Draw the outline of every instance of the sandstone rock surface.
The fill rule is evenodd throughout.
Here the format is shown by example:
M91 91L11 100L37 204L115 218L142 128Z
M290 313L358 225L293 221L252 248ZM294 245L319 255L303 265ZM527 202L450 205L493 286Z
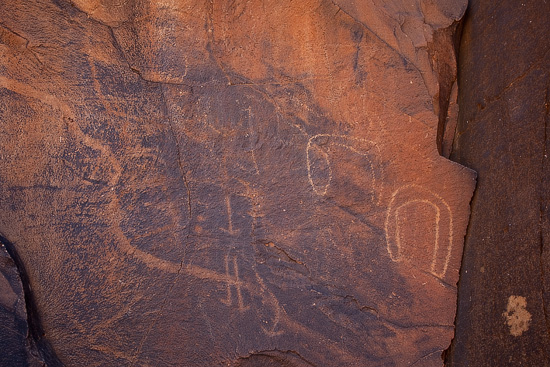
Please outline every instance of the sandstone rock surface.
M28 314L27 304L31 302L25 296L24 285L21 278L21 273L14 260L8 252L2 240L0 239L0 351L0 366L6 366L17 367L30 366L34 367L45 366L45 363L37 346L34 338L30 335L33 329L29 327L29 322L33 316ZM41 346L45 352L49 350L48 346ZM39 330L39 325L33 325L34 330Z
M0 231L16 248L27 270L45 334L63 365L71 366L439 366L453 335L458 274L475 177L474 172L441 156L452 143L444 127L453 125L453 100L456 96L453 33L466 7L465 1L123 1L8 0L0 2Z
M471 0L464 27L460 50L460 100L461 112L451 158L478 171L478 186L472 202L472 213L466 241L460 285L455 341L448 366L550 366L550 259L549 204L550 180L548 160L550 95L550 44L549 2L501 1L497 7L492 1Z

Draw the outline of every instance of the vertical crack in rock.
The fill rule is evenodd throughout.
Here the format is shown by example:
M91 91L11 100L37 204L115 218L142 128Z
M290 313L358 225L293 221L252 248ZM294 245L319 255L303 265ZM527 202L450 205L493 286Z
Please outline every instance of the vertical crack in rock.
M461 296L461 288L460 284L462 280L462 277L459 277L456 289L457 289L456 306L456 311L453 324L454 335L447 349L443 350L442 357L445 366L453 366L452 362L453 360L453 355L456 345L456 332L458 317L458 312L460 304ZM467 226L464 239L464 243L468 243L468 240L471 234L471 227L472 223L469 219ZM469 208L473 208L475 204L477 195L477 190L474 190L472 197L469 204ZM463 253L461 264L459 271L461 275L464 267L465 267L464 258L465 253ZM470 214L470 220L471 218L471 212Z
M452 160L451 157L457 133L459 114L458 109L460 108L458 98L458 92L455 96L451 96L452 91L450 89L447 104L447 110L443 114L441 110L439 116L438 135L438 149L442 155ZM455 62L455 77L453 81L455 87L460 88L458 84L458 74L460 70L458 65L460 45L462 37L463 27L469 16L469 6L465 11L464 15L461 20L453 25L456 33L453 36L453 54ZM453 324L454 334L453 338L447 349L443 351L442 356L445 366L451 361L455 346L456 338L456 330L458 314L461 296L461 286L460 288L461 277L459 277L457 285L456 310L455 316ZM468 238L471 232L471 209L475 204L477 193L475 189L470 200L469 205L470 211L464 238L464 244L468 243ZM456 105L456 110L454 116L449 116L451 105L454 101ZM464 258L465 252L463 252L459 273L462 274L464 263ZM455 119L451 122L449 118ZM455 98L453 101L449 98Z
M452 159L461 164L469 166L479 172L479 184L471 201L472 212L466 234L465 248L460 275L455 334L451 347L446 351L446 366L549 365L550 323L548 288L548 194L549 114L548 55L550 50L546 41L549 24L546 17L550 3L522 3L520 8L515 1L501 1L497 7L489 1L471 0L463 22L463 32L460 44L459 74L460 92L460 117L452 149Z
M191 193L187 177L187 173L185 168L183 164L182 156L181 147L178 137L174 129L173 121L173 117L171 112L170 107L166 98L165 86L161 83L160 85L161 95L170 132L171 135L174 140L176 150L178 166L181 172L182 179L187 193L188 214L189 218L192 218L192 214ZM187 237L189 237L190 230L190 226L188 226L188 233Z
M434 30L433 41L428 44L428 49L429 59L432 66L437 75L439 86L437 101L434 100L435 111L438 115L439 122L438 123L436 143L440 154L448 159L452 151L452 144L458 120L458 112L457 99L458 95L457 74L457 57L458 47L463 19L459 21L455 21L450 27Z
M34 367L42 366L47 367L59 367L64 366L56 356L54 351L49 343L41 325L39 313L36 306L28 277L23 264L17 253L15 246L0 233L0 252L4 248L10 257L18 272L20 282L22 287L24 299L24 311L26 311L27 335L27 346L18 346L21 348L25 348L28 354L27 366ZM13 361L6 361L15 367L20 366ZM9 355L11 351L4 350L0 353L5 353L4 356Z
M547 334L547 336L550 340L550 323L548 306L546 303L546 299L545 294L547 291L545 286L546 272L544 264L545 240L544 222L548 220L548 210L547 201L548 199L545 182L546 172L548 168L548 125L548 121L550 118L550 84L546 89L544 99L545 103L544 128L543 141L542 143L544 147L541 159L541 177L539 191L540 189L540 218L539 222L540 240L540 254L539 258L540 274L541 299Z
M135 366L138 362L144 344L147 340L154 327L159 321L162 316L166 306L169 296L171 296L174 288L181 275L184 265L185 257L189 243L188 243L191 232L190 224L188 224L187 233L185 238L184 251L179 266L172 283L168 289L164 297L159 310L157 314L152 321L141 341L137 350L131 362L131 366ZM186 172L182 162L182 155L179 140L174 129L172 115L166 97L165 87L162 83L158 83L160 89L161 99L163 103L164 111L168 124L169 130L175 144L178 166L181 172L182 180L186 189L188 212L189 218L192 218L191 194Z
M439 154L449 159L452 153L453 145L458 124L458 87L458 55L463 25L468 15L467 7L461 19L452 23L449 27L435 30L432 43L428 43L428 50L430 57L430 63L436 72L439 84L437 99L434 103L438 117L436 143ZM420 358L411 365L415 365L437 352L441 352L441 357L445 364L454 346L454 336L445 350L430 353ZM460 277L455 288L456 292L456 308L458 312L459 301ZM470 223L469 218L463 240L464 244L469 233ZM475 188L469 204L470 215L476 192ZM457 313L456 311L453 323L453 332L456 333ZM461 269L464 256L464 252L461 261Z

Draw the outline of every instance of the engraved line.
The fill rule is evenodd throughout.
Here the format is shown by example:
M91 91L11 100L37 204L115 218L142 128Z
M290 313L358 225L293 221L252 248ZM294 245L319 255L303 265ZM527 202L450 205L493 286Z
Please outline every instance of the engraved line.
M411 190L415 190L411 194L422 195L427 195L437 200L446 209L445 213L449 218L448 241L446 253L442 271L438 272L436 270L438 255L440 251L439 238L439 229L436 229L437 238L437 242L434 246L434 256L430 271L439 278L443 278L446 273L451 258L453 243L453 218L451 209L447 202L442 197L423 187L414 184L404 186L399 188L392 194L390 202L388 206L384 227L386 235L386 244L388 253L392 261L396 262L400 261L400 244L398 239L391 237L398 236L399 232L396 216L396 210L402 207L411 201L429 202L440 210L437 212L441 215L441 206L428 199L416 199L408 200L396 209L394 208L394 204L398 195L404 192L410 196ZM395 229L391 229L390 220L395 219ZM393 252L392 245L394 241L397 248L397 255ZM438 218L435 225L439 226L441 224Z
M401 239L399 221L399 211L403 208L407 206L411 205L415 203L424 203L429 205L434 208L436 212L435 241L433 252L431 267L431 272L434 273L435 266L437 261L437 255L439 247L439 239L440 223L440 211L439 207L432 202L428 200L422 199L414 199L406 202L395 209L395 215L394 213L396 230L395 239L398 250L397 258L399 262L402 256L402 252Z

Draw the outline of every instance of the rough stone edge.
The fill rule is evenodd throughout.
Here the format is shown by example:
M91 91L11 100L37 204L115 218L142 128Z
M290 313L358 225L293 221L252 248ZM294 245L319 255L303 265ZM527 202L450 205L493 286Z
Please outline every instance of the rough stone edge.
M24 306L27 319L27 324L28 330L26 339L27 343L26 348L28 352L28 365L31 367L62 367L64 365L57 357L49 342L46 338L40 321L40 317L34 299L27 274L24 266L16 250L16 246L12 243L0 232L0 247L5 250L15 265L17 269L24 295L25 304Z

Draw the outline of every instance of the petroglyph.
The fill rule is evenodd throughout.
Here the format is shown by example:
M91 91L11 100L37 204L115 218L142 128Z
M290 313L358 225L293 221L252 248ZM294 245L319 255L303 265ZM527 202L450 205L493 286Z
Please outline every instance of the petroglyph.
M416 185L407 185L396 190L392 195L388 208L385 223L387 250L393 262L399 262L406 259L414 264L418 264L423 258L429 259L430 263L428 271L439 278L443 278L447 270L451 255L453 244L453 221L451 208L443 198L429 190ZM407 229L420 226L425 223L429 228L422 228L426 231L434 230L433 244L427 244L428 247L413 243L407 251L404 247L404 239ZM410 222L404 213L411 212L420 213L425 221L424 223ZM429 249L430 253L420 253L425 248ZM430 238L429 234L417 238Z
M249 150L254 164L255 172L258 176L260 174L256 156L255 151L256 150L255 145L257 137L253 129L252 120L252 108L249 106L246 110L248 114L248 120L247 118L248 128L247 137L249 138L250 144Z
M273 309L274 315L272 320L261 320L262 323L261 328L263 332L267 335L271 337L280 335L285 332L282 330L276 330L280 321L281 315L281 308L277 299L269 290L260 276L256 270L255 272L257 281L260 286L260 294L262 297L262 304ZM267 324L269 325L262 325Z
M244 312L251 307L247 305L245 306L242 293L242 285L241 281L239 277L239 268L236 256L233 256L231 260L229 255L225 255L225 269L227 278L226 283L227 296L226 299L221 299L220 301L227 306L232 306L233 302L232 292L231 290L234 286L237 294L237 305L240 312ZM233 267L233 275L231 275L230 269L230 265L234 266Z
M229 193L225 193L225 203L227 215L228 227L226 228L220 228L222 231L232 236L236 235L240 232L239 229L234 229L233 226L232 214L231 197Z
M19 247L46 323L44 329L65 363L72 365L235 365L236 358L267 350L289 350L312 363L302 363L296 358L253 358L246 365L264 362L326 366L430 364L432 354L438 358L451 336L455 289L441 285L455 276L461 249L449 233L462 237L469 191L461 189L469 173L437 156L435 134L438 120L436 103L445 102L427 93L421 75L438 73L439 68L421 70L405 65L397 47L391 48L367 28L379 24L340 4L282 1L266 9L237 2L142 2L138 7L118 1L77 1L76 8L68 2L6 2L0 32L5 43L0 82L0 119L7 132L0 134L4 167L0 178L3 228ZM437 197L410 189L394 190L416 181L446 199L455 217L453 229L448 208ZM409 15L396 4L387 5L388 12ZM447 247L453 244L452 258L446 270ZM28 171L38 157L41 168ZM7 182L17 169L24 173ZM4 26L18 33L7 35ZM446 276L442 282L433 273Z
M373 160L378 159L380 154L379 148L374 142L364 139L351 137L343 135L318 134L308 139L306 151L306 156L308 176L309 183L316 194L322 196L326 195L333 179L333 175L332 164L329 155L332 147L338 147L343 148L350 152L358 155L362 157L367 166L367 172L370 176L371 185L368 189L372 196L375 197L375 182Z
M17 80L8 78L0 75L0 88L4 88L26 97L35 99L60 111L64 118L70 132L84 144L93 149L100 151L103 156L111 167L113 172L108 179L108 184L112 186L116 185L119 181L122 170L120 163L113 154L109 146L99 140L89 136L82 131L76 120L76 117L69 105L65 103L50 93L36 89L29 85L21 82Z

